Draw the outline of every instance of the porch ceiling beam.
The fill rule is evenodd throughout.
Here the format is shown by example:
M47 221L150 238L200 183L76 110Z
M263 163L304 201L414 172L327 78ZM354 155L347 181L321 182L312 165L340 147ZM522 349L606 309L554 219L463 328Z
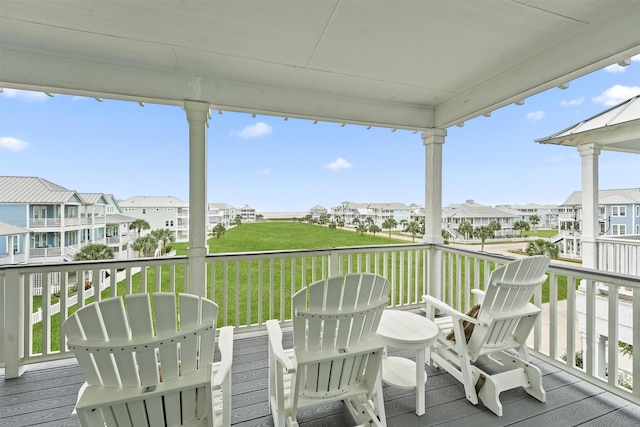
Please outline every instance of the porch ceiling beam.
M344 123L415 130L423 130L433 127L434 112L432 108L414 104L344 96L298 88L269 87L256 84L245 84L227 80L203 77L189 77L181 73L157 69L145 69L56 57L30 54L0 48L0 87L40 91L44 92L181 106L185 100L203 101L209 103L213 109L263 114Z

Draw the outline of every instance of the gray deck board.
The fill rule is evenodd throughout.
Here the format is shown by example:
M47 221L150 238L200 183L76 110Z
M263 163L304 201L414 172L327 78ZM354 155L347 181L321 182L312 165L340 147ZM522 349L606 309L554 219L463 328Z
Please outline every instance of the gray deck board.
M466 400L462 385L445 372L437 368L427 367L428 379L426 389L426 414L420 417L415 414L415 397L411 391L385 386L383 390L388 427L445 426L483 427L488 426L590 426L640 426L640 407L543 362L534 361L543 373L543 382L547 395L547 403L542 403L530 397L521 389L505 392L500 396L504 407L504 417L497 417L481 404L475 406ZM4 371L0 369L0 426L78 426L77 422L69 418L83 377L74 359L31 365L19 379L5 380ZM273 427L268 405L267 388L267 337L263 334L238 334L234 342L232 422L235 427ZM302 427L336 427L349 425L352 421L344 405L340 402L305 410L298 416ZM389 354L412 358L414 352L389 349ZM285 346L290 345L290 336L285 333Z

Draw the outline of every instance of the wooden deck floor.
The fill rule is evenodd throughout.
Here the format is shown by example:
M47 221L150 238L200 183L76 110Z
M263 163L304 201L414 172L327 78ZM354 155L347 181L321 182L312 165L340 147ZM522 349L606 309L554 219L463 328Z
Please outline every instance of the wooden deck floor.
M449 375L429 366L426 392L427 413L419 418L415 413L415 396L409 391L385 386L384 393L388 425L405 427L424 426L466 426L470 427L497 426L640 426L640 407L544 363L538 363L544 374L544 386L547 392L547 403L541 403L530 397L521 389L503 393L504 417L497 417L481 404L474 406L465 399L462 386ZM74 358L61 361L33 365L18 379L4 380L4 370L0 370L0 426L78 426L69 416L83 378ZM238 335L234 343L233 384L233 425L238 427L273 426L267 402L267 338L264 334ZM306 411L298 419L304 427L330 426L335 427L350 425L351 419L342 403ZM411 357L413 352L389 350L389 354Z

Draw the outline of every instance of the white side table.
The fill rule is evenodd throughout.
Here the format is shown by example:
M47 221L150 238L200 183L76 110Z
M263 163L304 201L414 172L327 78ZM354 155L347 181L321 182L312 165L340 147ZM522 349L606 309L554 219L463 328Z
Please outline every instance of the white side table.
M382 378L385 383L399 388L410 389L415 389L416 395L416 415L423 415L425 411L425 385L427 377L425 370L425 349L435 343L439 328L430 320L417 314L405 311L387 309L382 314L377 333L385 345L406 349L416 349L416 362L402 357L384 357L383 362L383 369Z

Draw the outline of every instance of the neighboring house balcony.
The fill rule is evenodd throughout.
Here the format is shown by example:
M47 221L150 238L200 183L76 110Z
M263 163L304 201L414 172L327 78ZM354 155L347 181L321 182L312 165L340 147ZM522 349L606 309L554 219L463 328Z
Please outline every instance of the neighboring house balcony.
M30 217L27 227L32 229L39 228L52 228L69 227L78 226L84 224L84 218L38 218Z
M42 260L37 260L44 258L59 258L62 253L62 248L59 246L51 246L47 247L37 247L29 249L29 256L32 261L38 262L42 262Z
M0 253L0 265L4 265L21 264L27 262L27 254L23 252L18 252L14 253Z
M137 233L123 233L123 234L112 236L107 236L106 239L106 244L109 245L119 245L127 243L134 241L137 237Z

